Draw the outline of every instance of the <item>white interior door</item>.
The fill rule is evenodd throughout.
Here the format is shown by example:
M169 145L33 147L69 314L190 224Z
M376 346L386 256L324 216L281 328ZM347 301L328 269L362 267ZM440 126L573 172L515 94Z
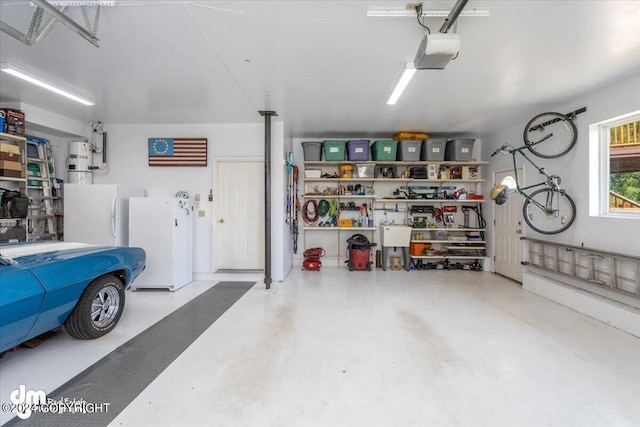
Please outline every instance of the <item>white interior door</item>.
M217 270L232 269L264 269L264 161L219 161L218 166L218 200L217 234Z
M522 236L523 224L522 209L523 203L522 196L517 193L511 193L508 198L507 202L502 205L493 204L494 208L494 252L495 256L494 263L495 272L522 283L522 277L523 243L520 239ZM514 176L513 170L502 172L495 172L495 183L499 184L506 176ZM518 175L522 180L523 174L522 169L518 169Z

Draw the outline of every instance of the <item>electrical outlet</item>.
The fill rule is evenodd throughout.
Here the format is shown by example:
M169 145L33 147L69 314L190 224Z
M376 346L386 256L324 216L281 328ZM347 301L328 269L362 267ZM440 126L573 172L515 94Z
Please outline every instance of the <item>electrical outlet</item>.
M200 194L198 193L199 194L195 194L195 201L200 201Z
M205 217L205 211L203 210L199 210L198 213L198 217Z

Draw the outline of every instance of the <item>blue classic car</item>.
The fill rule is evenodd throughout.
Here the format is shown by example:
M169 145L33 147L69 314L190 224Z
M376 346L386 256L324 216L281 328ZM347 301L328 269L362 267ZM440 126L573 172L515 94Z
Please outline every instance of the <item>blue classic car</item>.
M79 339L93 339L103 336L113 329L122 315L125 299L125 290L145 268L146 253L142 248L106 247L70 242L36 242L36 243L0 244L0 354L32 338L63 325L68 334Z

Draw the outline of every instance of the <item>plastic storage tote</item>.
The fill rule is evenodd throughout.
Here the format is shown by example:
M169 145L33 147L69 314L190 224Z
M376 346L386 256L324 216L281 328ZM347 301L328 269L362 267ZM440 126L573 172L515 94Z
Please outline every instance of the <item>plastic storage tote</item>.
M322 142L319 141L315 142L302 142L304 154L304 161L320 161L322 153Z
M324 153L325 161L345 161L345 149L346 141L342 140L323 140L323 149Z
M357 163L356 166L357 178L374 178L375 168L375 163Z
M348 140L347 143L348 161L369 161L369 140Z
M372 160L381 161L396 161L397 146L398 142L393 140L379 140L372 143L371 148Z
M447 141L446 149L445 154L445 160L450 161L472 161L472 154L474 139L453 139Z
M397 161L419 161L421 153L422 140L401 140L397 152Z
M424 140L422 147L420 159L424 161L444 161L445 157L446 143L446 139L442 138L432 138Z

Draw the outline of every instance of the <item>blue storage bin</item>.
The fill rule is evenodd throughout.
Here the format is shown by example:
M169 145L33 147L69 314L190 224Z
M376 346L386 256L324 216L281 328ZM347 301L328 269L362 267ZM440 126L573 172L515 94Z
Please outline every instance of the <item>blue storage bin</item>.
M348 161L369 161L369 140L349 140L347 141Z

